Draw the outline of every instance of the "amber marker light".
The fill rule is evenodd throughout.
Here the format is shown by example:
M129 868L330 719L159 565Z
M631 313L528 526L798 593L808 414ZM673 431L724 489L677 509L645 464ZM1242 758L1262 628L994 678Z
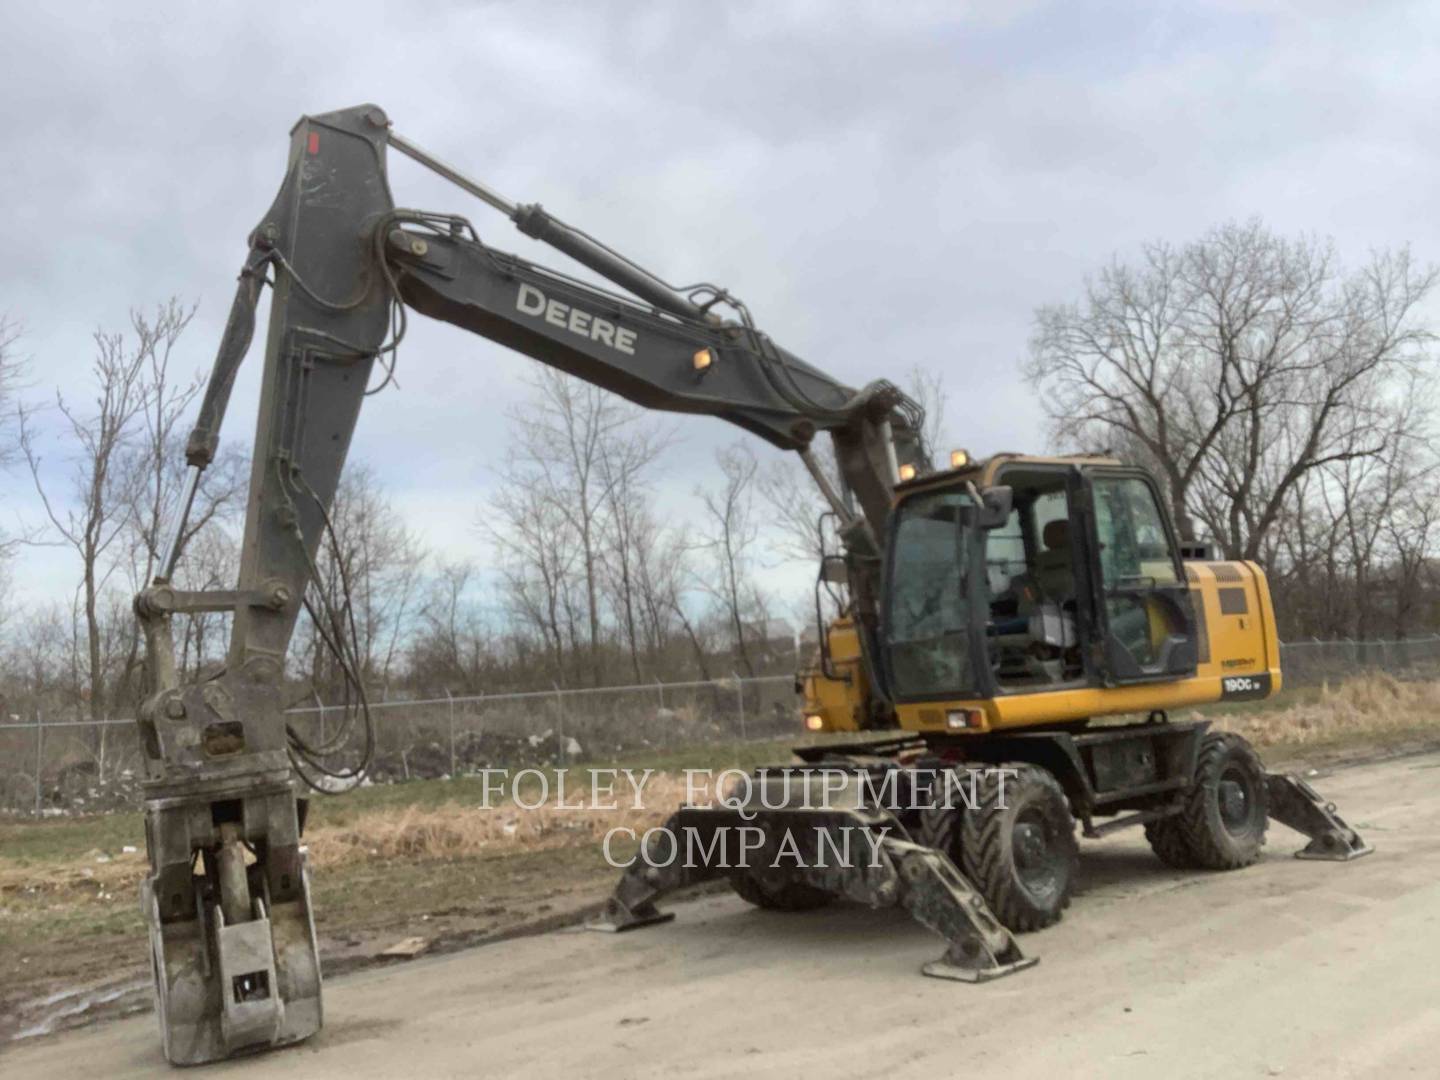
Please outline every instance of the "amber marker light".
M693 354L692 361L694 369L698 372L703 372L710 368L714 362L715 356L712 350L707 347L698 350Z

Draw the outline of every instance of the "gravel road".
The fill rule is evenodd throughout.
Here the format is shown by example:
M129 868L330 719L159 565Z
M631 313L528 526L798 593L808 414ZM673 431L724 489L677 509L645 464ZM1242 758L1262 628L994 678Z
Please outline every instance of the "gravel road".
M898 913L842 907L797 916L756 912L728 894L681 905L672 924L624 935L563 931L335 979L326 986L327 1028L308 1044L204 1070L206 1075L323 1078L481 1076L873 1076L1142 1077L1165 1076L1433 1076L1440 1072L1440 753L1345 769L1314 781L1378 851L1349 865L1290 859L1299 836L1273 824L1266 857L1255 867L1229 874L1183 874L1162 868L1136 831L1082 846L1083 889L1060 926L1020 939L1043 962L1025 973L980 987L922 978L919 965L939 952L939 941ZM0 1049L0 1073L9 1079L87 1075L116 1080L165 1072L153 1017L147 1015Z

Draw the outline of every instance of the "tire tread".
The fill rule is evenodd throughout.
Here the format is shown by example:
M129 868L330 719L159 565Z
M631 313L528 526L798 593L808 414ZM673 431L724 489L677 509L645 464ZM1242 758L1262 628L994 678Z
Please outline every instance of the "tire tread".
M1268 822L1268 808L1264 781L1265 769L1253 747L1241 736L1226 732L1213 732L1204 736L1199 750L1193 784L1187 793L1183 812L1175 819L1183 832L1186 847L1193 861L1190 865L1196 868L1216 870L1240 869L1259 860ZM1261 824L1256 842L1238 843L1221 830L1215 805L1218 795L1217 790L1225 759L1232 756L1239 758L1254 774L1257 780L1255 797L1261 812Z
M1078 851L1067 797L1059 782L1048 770L1027 763L1012 763L996 767L1016 772L1009 789L1017 794L1027 786L1040 786L1063 812L1071 827L1063 832L1071 866L1070 876L1057 903L1050 909L1039 908L1020 885L1014 865L1012 845L1007 840L1007 809L999 807L1000 776L997 770L987 770L976 784L977 796L975 808L956 814L961 830L962 870L985 898L996 918L1012 931L1023 932L1041 929L1059 921L1070 902L1078 861Z

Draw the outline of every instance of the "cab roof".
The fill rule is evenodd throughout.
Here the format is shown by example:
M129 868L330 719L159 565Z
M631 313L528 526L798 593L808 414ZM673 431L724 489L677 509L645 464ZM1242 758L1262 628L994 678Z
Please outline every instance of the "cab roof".
M1122 465L1121 461L1108 455L1098 454L1081 454L1050 456L1003 452L981 460L970 462L958 468L942 469L897 484L894 490L897 497L932 486L947 486L957 481L971 481L980 489L993 485L1002 469L1022 465L1045 466Z

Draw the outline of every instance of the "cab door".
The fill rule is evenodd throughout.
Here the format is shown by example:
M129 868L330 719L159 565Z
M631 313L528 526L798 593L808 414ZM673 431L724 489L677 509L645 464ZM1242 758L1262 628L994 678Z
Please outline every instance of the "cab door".
M1141 470L1094 466L1082 470L1083 504L1088 518L1089 566L1101 643L1099 655L1105 681L1109 683L1144 682L1183 678L1195 674L1198 652L1196 619L1173 530L1153 480Z

